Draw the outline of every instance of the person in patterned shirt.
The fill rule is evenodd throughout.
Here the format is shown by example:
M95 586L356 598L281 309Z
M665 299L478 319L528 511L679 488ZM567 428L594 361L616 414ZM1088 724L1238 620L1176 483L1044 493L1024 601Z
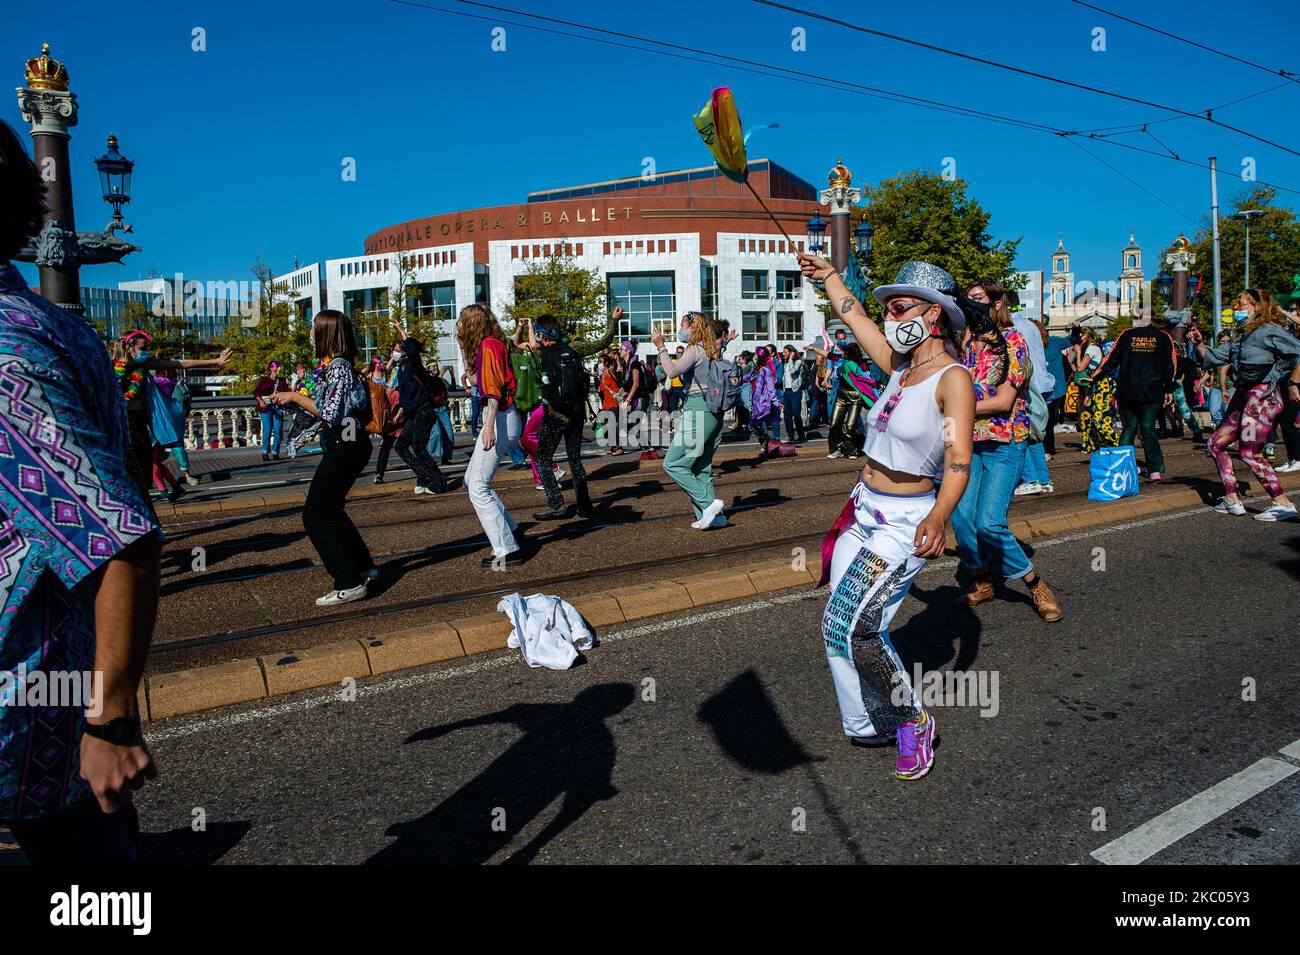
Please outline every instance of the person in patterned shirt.
M157 612L161 533L149 504L126 470L127 424L113 365L89 322L34 295L10 260L41 225L43 185L15 132L0 124L0 324L0 668L0 817L33 863L104 863L136 861L136 818L130 794L157 773L140 731L137 694Z

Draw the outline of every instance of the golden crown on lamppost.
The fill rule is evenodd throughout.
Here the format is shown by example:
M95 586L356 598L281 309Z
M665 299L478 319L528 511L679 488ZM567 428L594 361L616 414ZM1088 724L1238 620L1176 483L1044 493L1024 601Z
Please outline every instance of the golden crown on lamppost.
M847 188L851 186L852 182L852 173L843 163L841 157L830 171L828 178L829 184L832 188L839 187Z
M1185 235L1180 233L1180 235L1173 245L1171 252L1175 253L1186 252L1190 250L1190 242Z
M41 55L28 60L26 64L26 84L28 88L40 90L67 91L69 82L68 74L65 65L49 56L49 43L42 43Z

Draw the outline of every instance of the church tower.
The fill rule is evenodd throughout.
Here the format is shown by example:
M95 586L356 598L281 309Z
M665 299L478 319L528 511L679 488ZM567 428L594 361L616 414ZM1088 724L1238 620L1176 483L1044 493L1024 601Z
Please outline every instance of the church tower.
M1063 239L1058 233L1058 247L1052 255L1051 277L1049 284L1049 310L1058 325L1064 316L1070 315L1074 296L1074 277L1070 269L1069 254L1063 244Z
M1122 267L1119 279L1121 304L1119 314L1131 316L1138 304L1143 293L1144 274L1142 264L1142 251L1136 242L1131 228L1128 244L1122 251Z

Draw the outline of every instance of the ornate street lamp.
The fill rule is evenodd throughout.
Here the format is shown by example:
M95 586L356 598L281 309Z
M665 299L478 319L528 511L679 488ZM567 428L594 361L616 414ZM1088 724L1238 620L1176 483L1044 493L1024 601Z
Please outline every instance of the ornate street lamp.
M1250 288L1250 239L1251 223L1265 214L1263 210L1255 209L1249 209L1227 216L1231 220L1243 221L1245 226L1245 254L1244 285Z
M1159 273L1156 282L1157 288L1162 298L1168 301L1172 293L1173 281L1172 277L1167 270L1163 269Z
M814 210L814 215L808 222L806 228L810 251L816 254L821 254L825 248L824 239L827 229L827 221L821 218L818 212Z
M867 257L873 249L874 228L863 218L854 230L854 247L857 254L863 258Z
M132 227L124 223L120 208L131 200L131 180L134 163L119 152L117 138L110 133L107 142L108 150L106 154L94 160L100 176L103 198L113 209L112 221L105 232L119 231L130 232Z

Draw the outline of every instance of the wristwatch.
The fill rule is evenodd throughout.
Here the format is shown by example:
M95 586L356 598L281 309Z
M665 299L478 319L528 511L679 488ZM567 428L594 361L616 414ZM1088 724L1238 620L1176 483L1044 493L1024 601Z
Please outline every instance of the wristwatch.
M86 720L83 731L88 735L118 745L131 745L140 741L141 731L138 716L124 716L115 718L101 724L93 724Z

